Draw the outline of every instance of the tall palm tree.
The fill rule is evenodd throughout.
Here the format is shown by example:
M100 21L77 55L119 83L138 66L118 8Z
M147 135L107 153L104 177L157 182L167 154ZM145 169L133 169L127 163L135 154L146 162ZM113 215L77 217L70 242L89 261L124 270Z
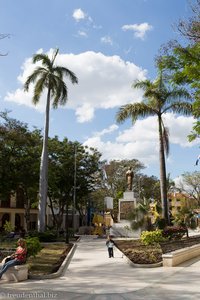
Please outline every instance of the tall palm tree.
M39 209L38 226L38 230L41 232L45 230L46 222L45 223L46 215L47 192L48 184L48 143L49 123L50 105L51 99L53 108L57 108L59 104L60 105L65 105L67 101L68 95L68 90L66 85L64 81L64 76L68 77L73 84L78 83L78 80L74 73L68 69L64 67L55 65L55 60L58 53L60 49L56 49L53 53L52 59L47 54L35 54L33 57L33 63L41 62L41 66L36 67L32 74L28 77L24 85L24 90L28 91L31 84L35 84L34 87L34 92L32 101L36 105L45 89L47 89L46 109L44 130L43 145L41 157L40 169L39 192Z
M167 156L169 152L169 132L163 121L163 115L167 112L171 112L186 115L190 115L192 112L192 107L190 94L183 88L174 87L170 87L165 81L162 76L162 72L161 72L156 80L152 82L149 80L137 81L133 84L133 88L141 88L144 92L143 97L143 101L140 103L129 104L122 106L119 110L116 115L116 119L118 123L124 122L127 118L131 118L133 123L139 118L145 118L151 116L157 116L158 123L159 143L159 150L160 172L160 187L162 206L162 214L168 225L169 223L168 204L167 199L167 189L166 170L165 155Z

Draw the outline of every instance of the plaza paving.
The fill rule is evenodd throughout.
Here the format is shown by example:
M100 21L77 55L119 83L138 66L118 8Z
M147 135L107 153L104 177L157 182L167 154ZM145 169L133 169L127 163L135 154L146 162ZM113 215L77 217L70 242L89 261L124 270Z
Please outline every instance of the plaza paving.
M85 236L77 244L76 250L68 266L60 277L52 279L38 280L28 280L23 282L13 283L0 280L0 299L43 299L70 300L74 299L93 300L143 299L153 300L162 299L189 299L187 300L199 299L200 295L200 257L183 264L179 267L167 268L160 267L156 268L138 268L132 267L128 264L126 259L118 249L114 249L115 258L108 258L107 249L105 245L105 239Z

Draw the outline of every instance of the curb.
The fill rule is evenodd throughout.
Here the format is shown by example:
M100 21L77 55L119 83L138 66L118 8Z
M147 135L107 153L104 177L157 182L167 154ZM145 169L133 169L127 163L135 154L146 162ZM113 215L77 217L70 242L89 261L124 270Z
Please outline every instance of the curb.
M39 275L33 275L29 274L28 277L28 279L38 279L36 280L51 279L56 278L61 276L65 268L69 268L68 267L72 258L77 247L77 246L76 242L72 247L70 251L62 263L60 267L57 272L49 274Z
M152 268L161 267L163 266L163 262L162 261L157 263L149 264L138 264L134 263L120 250L118 249L120 248L117 248L120 253L122 254L122 258L125 258L127 262L131 267L138 268Z
M161 267L163 266L163 262L162 261L157 263L149 264L137 264L132 262L129 258L125 256L125 258L127 262L131 267L138 268L152 268Z

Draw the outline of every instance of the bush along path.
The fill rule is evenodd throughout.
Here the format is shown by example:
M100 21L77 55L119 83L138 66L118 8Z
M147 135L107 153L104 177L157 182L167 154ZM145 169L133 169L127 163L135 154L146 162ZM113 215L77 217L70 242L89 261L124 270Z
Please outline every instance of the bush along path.
M199 236L187 237L180 239L171 240L163 241L146 245L140 240L115 240L115 244L118 249L134 263L137 264L154 264L162 261L162 254L168 253L182 248L189 247L193 245L198 244L200 243L200 234Z

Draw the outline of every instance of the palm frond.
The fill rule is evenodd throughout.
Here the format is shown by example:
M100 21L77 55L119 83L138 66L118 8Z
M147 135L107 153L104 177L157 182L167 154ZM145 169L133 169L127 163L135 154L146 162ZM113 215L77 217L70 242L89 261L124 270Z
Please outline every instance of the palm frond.
M173 90L169 90L167 95L167 99L168 101L172 101L172 99L181 101L185 100L184 101L188 100L186 101L192 102L192 98L191 95L186 89L182 88L174 88Z
M61 91L62 98L61 96L59 103L61 105L65 105L67 100L68 100L68 89L66 84L65 83L64 81L60 87Z
M50 59L47 54L41 53L40 54L36 54L34 55L32 60L34 64L38 62L41 62L43 66L47 69L51 69L52 67L52 63Z
M151 81L149 80L145 80L141 81L137 80L132 84L132 88L134 88L146 90L146 89L151 87L152 85Z
M78 79L75 74L75 73L70 70L67 68L60 66L58 68L58 66L54 68L55 72L56 73L60 74L61 73L65 76L69 78L72 84L78 84Z
M188 116L186 115L191 115L193 108L192 104L187 102L175 102L170 105L166 107L165 108L163 111L164 114L167 111L172 111L174 113L182 114Z
M28 91L31 83L33 83L34 84L38 77L42 77L45 74L46 70L45 68L39 67L35 69L33 73L29 76L28 77L24 85L24 91Z
M53 108L57 108L59 104L60 105L65 105L67 101L68 95L68 90L66 84L61 80L57 80L56 86L56 87L53 91L52 97L53 99Z
M54 72L54 76L56 76L56 77L61 79L62 80L63 80L64 74L61 68L56 66L55 68L54 66L54 70L53 74Z
M52 66L53 66L56 58L59 51L59 50L57 47L54 51L53 56L51 62Z
M39 99L45 87L47 87L48 82L47 84L46 82L47 76L44 76L40 78L35 85L34 89L33 102L36 105L39 101Z
M134 104L128 104L124 106L120 107L119 111L117 112L116 119L117 122L120 123L124 122L127 118L131 118L133 123L139 118L139 117L144 118L151 115L154 115L155 113L152 109L152 108L148 106L144 103L136 103Z

